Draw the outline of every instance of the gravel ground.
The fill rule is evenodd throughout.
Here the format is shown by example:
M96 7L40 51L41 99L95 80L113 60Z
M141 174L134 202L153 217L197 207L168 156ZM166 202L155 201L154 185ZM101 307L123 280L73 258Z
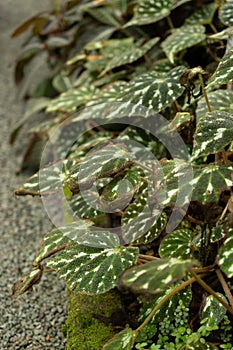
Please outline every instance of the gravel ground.
M24 181L23 175L17 176L16 172L19 167L22 157L19 151L22 147L19 142L17 146L11 147L8 142L10 132L22 115L23 104L16 101L16 91L13 81L13 73L14 61L23 39L10 40L10 34L17 25L30 16L46 7L50 0L5 0L0 3L0 97L0 135L1 149L0 158L1 174L0 191L1 197L0 224L0 316L0 349L33 349L37 350L44 349L51 349L61 350L65 348L65 340L60 329L66 318L66 294L64 283L53 274L44 275L40 284L34 287L33 292L24 295L15 300L11 300L11 287L21 276L29 271L33 259L41 244L42 235L52 228L39 199L29 197L23 198L14 198L13 189Z

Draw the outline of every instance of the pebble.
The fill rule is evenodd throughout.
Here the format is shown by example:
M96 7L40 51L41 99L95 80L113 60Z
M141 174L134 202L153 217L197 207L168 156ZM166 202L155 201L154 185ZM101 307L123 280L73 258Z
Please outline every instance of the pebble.
M11 287L21 276L29 271L33 260L40 248L43 235L51 229L51 224L47 217L41 202L38 198L25 197L15 198L12 191L26 179L24 175L17 176L16 173L19 168L27 137L21 134L15 146L11 147L8 141L11 132L22 116L23 105L15 100L16 91L13 80L14 59L19 51L22 39L10 40L10 34L14 28L27 18L40 11L48 5L49 0L45 0L38 2L34 0L6 0L1 3L0 20L1 35L0 40L1 53L0 90L0 140L1 144L0 161L1 176L0 187L1 198L0 205L0 279L0 350L30 349L35 350L61 350L65 349L66 340L62 333L62 326L65 322L67 314L66 295L65 284L54 274L46 274L42 277L42 281L32 291L21 296L13 301L11 297Z

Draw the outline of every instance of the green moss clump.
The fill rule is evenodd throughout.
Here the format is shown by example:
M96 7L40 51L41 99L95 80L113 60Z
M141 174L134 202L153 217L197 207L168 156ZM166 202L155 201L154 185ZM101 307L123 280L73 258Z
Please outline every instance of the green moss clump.
M68 290L68 317L63 330L67 338L67 350L101 350L103 346L115 333L113 327L109 324L105 323L94 317L93 314L108 318L109 318L114 311L123 309L120 297L118 292L114 290L107 293L95 296L91 296Z

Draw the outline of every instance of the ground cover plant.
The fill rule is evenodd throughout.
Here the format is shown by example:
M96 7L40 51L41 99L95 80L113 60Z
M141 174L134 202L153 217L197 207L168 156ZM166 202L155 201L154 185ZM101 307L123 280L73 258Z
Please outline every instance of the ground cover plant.
M17 59L15 77L21 95L26 101L25 114L11 135L12 144L22 127L33 119L33 127L28 131L32 138L26 154L30 152L35 141L41 139L45 146L37 172L14 191L16 195L40 196L55 228L44 236L41 248L35 256L32 267L13 287L13 296L17 297L37 284L45 272L55 272L66 281L68 289L95 297L114 290L121 294L126 314L114 329L115 336L103 344L103 349L232 349L233 303L233 227L232 223L233 147L233 1L144 0L84 1L56 1L53 10L37 14L18 27L11 36L15 37L28 30L30 34ZM38 82L38 72L46 72Z

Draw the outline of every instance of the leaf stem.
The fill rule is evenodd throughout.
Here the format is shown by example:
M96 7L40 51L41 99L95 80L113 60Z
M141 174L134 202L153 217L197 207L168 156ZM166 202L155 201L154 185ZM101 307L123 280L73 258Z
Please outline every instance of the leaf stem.
M190 269L190 273L195 277L197 282L210 294L217 300L232 314L233 314L233 308L226 303L216 294L214 290L205 283L193 270L194 269Z
M154 308L151 312L143 322L135 331L136 335L148 324L155 314L162 306L165 302L169 300L170 298L184 289L191 284L197 281L195 277L193 277L176 287L170 292L164 296Z
M199 71L198 73L199 81L200 81L203 95L205 99L208 110L210 112L212 111L209 101L206 91L205 85L203 79L202 75Z
M219 280L228 299L229 303L230 304L232 309L233 309L233 297L228 285L220 269L216 269L216 273Z

